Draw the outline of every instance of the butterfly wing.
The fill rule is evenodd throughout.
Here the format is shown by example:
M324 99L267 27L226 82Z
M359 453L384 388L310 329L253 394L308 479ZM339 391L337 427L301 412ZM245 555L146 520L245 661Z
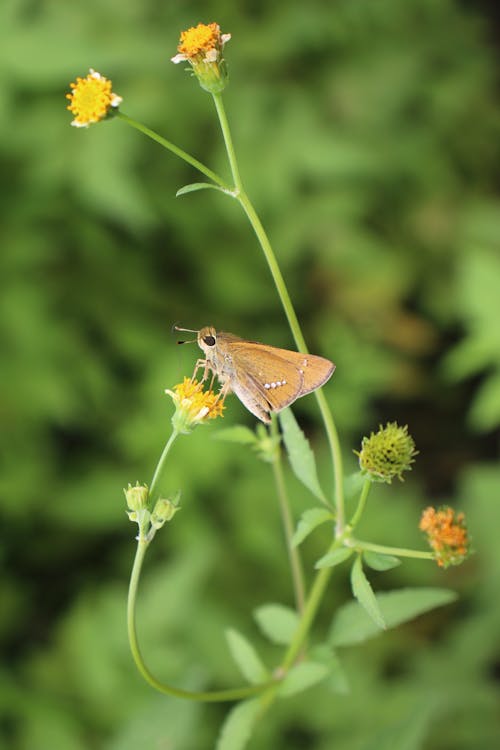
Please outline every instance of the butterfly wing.
M263 408L266 415L271 411L279 411L292 403L298 398L314 390L326 382L334 370L334 365L330 361L318 356L305 354L242 340L232 344L232 358L237 364L238 377L232 379L231 388L249 410L261 419ZM258 415L252 406L259 410ZM255 406L257 399L259 403Z

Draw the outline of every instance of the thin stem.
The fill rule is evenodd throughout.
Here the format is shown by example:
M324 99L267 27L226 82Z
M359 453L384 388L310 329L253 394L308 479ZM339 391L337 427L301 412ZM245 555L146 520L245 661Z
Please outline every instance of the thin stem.
M352 517L349 525L353 529L355 528L361 517L363 512L372 482L368 479L365 479L361 492L357 507Z
M281 454L281 450L278 450L276 457L272 464L282 520L292 577L297 613L303 614L305 594L304 576L302 562L298 548L292 544L293 532L293 524L289 501L284 478ZM275 438L278 432L276 416L273 416L271 426L271 433Z
M137 637L135 616L137 593L141 570L148 544L146 540L139 540L130 580L127 608L127 622L129 643L133 658L138 670L144 679L154 688L160 692L171 696L198 701L213 702L234 701L258 695L274 684L273 682L218 691L189 691L174 687L159 681L150 671L146 665L142 656Z
M242 191L237 197L247 216L263 251L285 313L298 350L307 353L308 351L302 331L283 277L267 234L248 196ZM344 503L343 480L343 469L339 438L333 418L322 389L317 389L315 393L325 427L330 448L334 470L335 494L335 499L337 515L337 535L342 535L344 528Z
M189 164L202 173L215 183L226 190L230 190L230 188L222 178L201 162L154 131L120 111L117 111L115 116L153 140Z
M172 446L179 433L174 429L171 434L164 448L157 465L152 479L150 487L149 492L150 497L153 498L154 493L164 467L167 457Z
M333 566L319 569L309 593L299 625L282 663L282 668L285 672L290 668L299 653L308 634L329 580L334 569ZM333 541L326 554L341 546L342 541L339 537Z
M435 559L433 553L421 551L375 544L367 542L351 537L349 541L349 546L354 548L357 550L363 550L377 552L383 554L420 559Z
M220 94L213 94L214 101L227 153L232 175L234 181L234 185L238 191L243 191L239 170L230 130L223 102L222 95Z

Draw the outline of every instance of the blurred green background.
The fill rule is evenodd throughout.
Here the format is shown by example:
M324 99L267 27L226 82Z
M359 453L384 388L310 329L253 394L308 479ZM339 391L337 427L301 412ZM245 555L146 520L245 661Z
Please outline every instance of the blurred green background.
M196 347L175 348L172 323L195 327L208 324L286 348L294 346L258 246L237 204L212 190L175 198L176 189L199 178L193 170L117 120L82 131L70 127L64 96L70 82L93 67L112 79L123 109L226 175L225 157L211 101L181 67L170 64L181 28L214 20L234 36L226 48L231 78L225 98L245 184L268 229L311 349L336 361L337 371L325 390L338 423L349 471L362 436L389 419L407 423L421 453L409 481L373 492L361 535L382 543L421 546L416 524L423 506L445 502L466 511L477 554L462 567L446 571L415 561L370 579L377 590L414 585L450 586L460 593L459 601L362 646L340 652L351 693L339 695L320 687L281 704L264 720L252 748L459 750L500 745L500 553L500 470L497 462L500 415L500 249L498 56L499 20L495 3L442 0L226 1L159 3L154 0L3 0L0 9L1 248L0 255L1 414L0 749L192 750L211 748L228 706L201 706L160 697L142 682L129 655L125 629L125 598L136 533L124 514L123 485L148 480L168 434L172 405L162 392L192 371ZM216 423L178 441L164 484L165 493L183 488L182 511L154 542L145 569L137 622L148 663L161 678L186 688L228 687L242 682L228 656L222 630L238 626L275 665L280 656L259 637L250 611L266 601L293 602L269 468L242 448L213 440ZM325 485L330 477L315 399L297 402L295 413L317 449ZM318 620L318 634L325 633L335 607L349 598L347 572L341 571ZM234 397L229 399L224 425L255 422ZM308 572L327 542L320 531L303 548ZM288 482L297 514L312 502L292 477Z

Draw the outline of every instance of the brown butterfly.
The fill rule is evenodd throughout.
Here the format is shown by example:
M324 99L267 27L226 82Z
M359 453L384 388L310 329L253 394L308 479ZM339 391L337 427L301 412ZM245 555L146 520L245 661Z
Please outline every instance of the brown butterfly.
M331 361L319 356L301 353L243 339L231 333L218 331L213 326L206 326L196 332L176 327L176 330L197 333L197 342L206 357L197 361L196 368L204 367L204 381L210 369L222 385L221 398L233 391L247 409L259 419L266 423L270 423L270 413L279 411L293 403L296 399L313 391L325 384L334 372L335 366Z

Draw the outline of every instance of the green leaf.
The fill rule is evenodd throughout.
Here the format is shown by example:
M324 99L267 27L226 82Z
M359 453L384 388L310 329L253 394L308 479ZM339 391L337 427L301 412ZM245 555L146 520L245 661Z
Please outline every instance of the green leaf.
M332 514L327 510L323 508L312 508L305 511L304 512L299 520L297 528L292 539L292 546L296 547L318 526L323 523L333 520Z
M282 697L289 696L305 691L310 687L325 679L329 673L329 668L325 664L309 661L311 662L301 662L290 670L281 684L278 690L278 694Z
M257 444L258 440L254 432L249 428L242 425L236 425L234 426L218 430L212 433L215 439L230 442L242 444Z
M323 643L310 649L310 654L311 658L314 662L318 662L325 665L328 669L329 673L327 681L324 686L336 694L345 695L349 694L350 689L347 677L337 654L329 645Z
M395 627L437 607L454 602L457 597L456 593L448 589L427 587L425 588L407 588L378 594L376 598L387 628ZM329 635L329 641L332 646L345 646L359 643L380 634L380 630L357 602L349 602L338 610L332 623Z
M358 498L366 480L366 477L362 475L359 470L345 477L344 482L344 492L346 501L350 501Z
M320 486L317 474L315 458L308 441L299 426L290 408L287 408L279 413L280 424L283 431L283 437L292 469L298 479L320 500L326 501L325 496Z
M400 565L401 561L396 557L390 555L378 553L371 551L365 551L363 554L363 559L367 566L377 571L384 571L389 570Z
M375 733L362 750L421 750L428 746L426 741L428 737L430 726L434 716L439 714L442 709L442 702L440 694L436 693L428 696L419 702L411 713L406 713Z
M229 192L223 188L215 184L209 183L192 183L184 186L177 190L176 197L179 197L186 194L204 189L214 189L225 193Z
M226 637L231 654L242 674L250 683L257 684L268 679L268 673L258 654L253 646L244 636L234 629L226 629Z
M297 613L292 609L280 604L268 604L260 607L254 611L254 617L262 632L268 637L271 642L281 645L288 645L291 641L299 623L299 619Z
M220 734L216 746L216 750L243 750L249 741L261 707L259 699L252 699L237 704L228 714L222 726Z
M370 584L364 573L362 566L362 557L358 555L353 565L351 572L351 583L353 594L372 619L380 628L385 629L386 625L378 604L377 600Z
M317 569L328 567L333 567L340 564L349 558L353 554L354 550L350 548L342 547L329 552L316 562L315 567Z

